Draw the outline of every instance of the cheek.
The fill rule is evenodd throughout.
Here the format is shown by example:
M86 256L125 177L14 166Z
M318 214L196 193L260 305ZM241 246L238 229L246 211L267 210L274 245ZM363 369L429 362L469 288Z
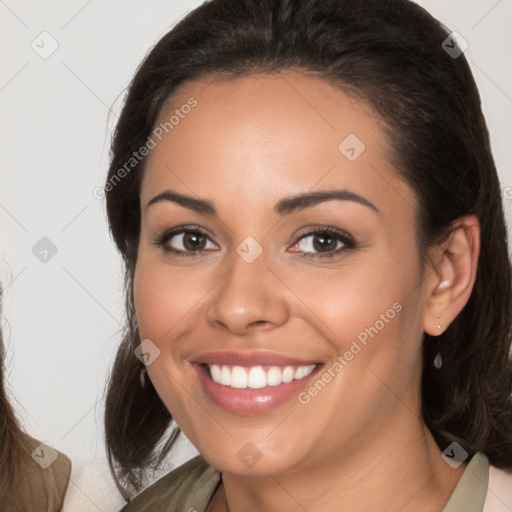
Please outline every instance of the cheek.
M375 258L360 257L352 259L347 265L333 270L313 270L308 273L298 272L293 277L288 269L292 289L304 304L304 311L309 309L311 318L317 318L315 324L322 326L325 336L332 340L341 340L354 339L360 334L364 338L365 329L375 325L381 331L383 321L386 326L390 325L389 318L394 322L398 306L415 299L413 292L421 280L419 261L412 253L402 258L393 251L385 252L381 251Z
M355 258L350 263L332 272L326 271L312 273L300 279L295 277L294 293L305 302L301 314L309 316L310 320L330 343L336 353L333 358L342 357L338 371L343 366L343 376L334 387L353 384L358 388L357 396L372 396L374 386L384 381L402 395L414 379L411 370L416 371L421 357L422 325L422 307L421 267L419 255L412 245L410 250L405 247L380 251L374 258L366 255L360 260Z
M195 295L191 289L189 276L186 283L182 273L178 272L170 272L168 266L140 253L134 276L134 299L138 326L141 341L148 339L158 347L161 356L156 358L147 368L149 376L158 394L168 409L181 418L184 412L192 404L187 404L187 395L180 392L180 386L172 376L176 374L177 368L177 363L173 354L176 350L175 343L170 342L177 332L176 327L190 311Z
M141 339L150 338L157 344L166 338L175 326L189 313L197 306L203 293L202 289L200 273L181 269L174 271L158 258L147 257L142 253L137 263L134 278L134 299L137 318Z

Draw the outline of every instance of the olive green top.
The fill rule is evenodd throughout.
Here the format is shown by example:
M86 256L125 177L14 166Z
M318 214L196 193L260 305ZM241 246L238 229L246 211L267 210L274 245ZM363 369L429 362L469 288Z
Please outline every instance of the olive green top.
M0 496L0 512L60 512L62 508L66 491L69 483L71 471L71 462L68 457L45 444L27 436L27 446L30 451L23 465L23 469L14 485L13 496L5 497ZM23 499L23 503L19 502L19 498Z
M221 476L219 472L207 464L203 458L198 456L166 475L135 498L123 508L121 512L205 512L209 502L215 493L221 481ZM488 459L483 454L475 454L468 464L443 512L482 512L486 498L488 485L489 471Z

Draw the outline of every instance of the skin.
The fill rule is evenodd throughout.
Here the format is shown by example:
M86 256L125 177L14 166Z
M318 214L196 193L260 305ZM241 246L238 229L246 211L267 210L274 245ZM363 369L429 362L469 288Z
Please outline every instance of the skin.
M453 470L447 465L421 417L420 390L423 332L440 335L467 302L474 282L479 246L478 221L470 216L458 220L448 241L430 250L430 259L424 264L416 242L417 198L390 163L389 144L376 116L366 104L353 101L345 93L318 78L289 72L278 74L261 74L230 80L187 82L162 111L159 123L193 96L199 103L150 153L141 188L141 230L134 284L136 309L141 339L151 339L161 353L147 369L154 386L179 426L209 463L223 473L223 483L209 505L208 512L228 510L291 511L442 510L466 466ZM203 391L189 359L211 350L267 350L331 366L366 327L373 326L396 302L403 308L306 406L293 399L263 414L242 415L220 409ZM345 189L371 202L377 210L351 200L332 200L285 215L277 215L273 206L285 197L308 192ZM201 226L208 234L204 252L187 257L165 252L164 247L184 248L177 237L158 247L154 242L168 229L184 225ZM309 229L327 226L347 232L357 241L351 250L341 242L333 247L344 249L331 257L319 256L311 244L315 236L298 241ZM151 199L167 190L213 202L217 216L199 214L168 200L147 206ZM337 147L350 134L355 134L367 147L354 162L348 160ZM248 235L254 238L264 251L253 263L246 263L235 250ZM262 458L249 469L236 455L248 442L256 446Z

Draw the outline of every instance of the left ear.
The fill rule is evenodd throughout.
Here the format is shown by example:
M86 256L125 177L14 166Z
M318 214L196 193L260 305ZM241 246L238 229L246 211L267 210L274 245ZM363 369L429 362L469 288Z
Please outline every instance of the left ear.
M478 218L474 215L466 215L454 221L448 240L430 249L430 258L432 265L426 278L426 300L423 318L423 331L434 336L442 334L463 308L469 299L475 282L480 250L480 228Z

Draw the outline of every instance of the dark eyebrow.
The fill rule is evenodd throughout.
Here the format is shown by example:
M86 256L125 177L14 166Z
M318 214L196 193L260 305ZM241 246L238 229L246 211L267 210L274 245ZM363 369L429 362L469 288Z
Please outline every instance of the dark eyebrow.
M149 201L146 207L146 209L155 204L162 201L168 201L173 202L193 211L197 213L213 216L217 216L217 212L212 202L205 200L197 199L168 190L159 194Z
M325 191L309 192L281 199L275 206L273 211L282 216L311 207L330 200L339 200L355 202L368 207L379 213L378 208L365 198L347 190L335 190L331 191ZM212 201L197 199L168 190L159 194L148 202L146 209L156 203L163 201L169 201L180 205L197 213L212 216L217 216L217 211Z
M373 209L375 212L380 213L377 207L372 203L363 197L347 190L334 190L330 191L324 191L310 192L282 199L278 202L274 208L274 211L280 215L285 215L311 207L315 206L326 201L335 200L350 201L355 202Z

